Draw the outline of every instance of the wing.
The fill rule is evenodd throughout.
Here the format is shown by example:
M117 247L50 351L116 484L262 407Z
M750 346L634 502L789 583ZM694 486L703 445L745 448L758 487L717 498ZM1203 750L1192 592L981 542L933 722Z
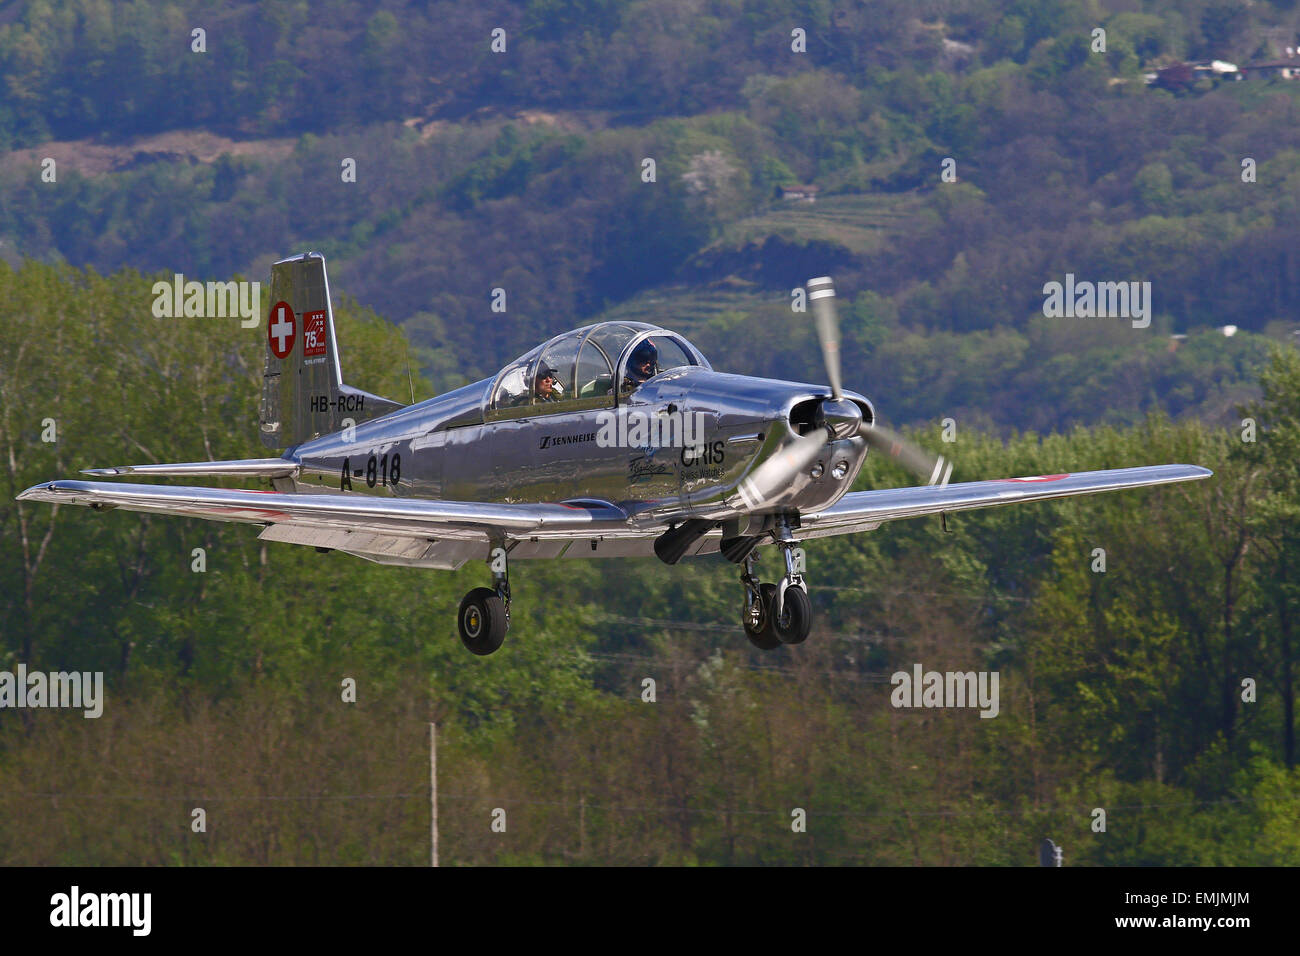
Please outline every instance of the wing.
M494 542L504 543L513 558L561 557L572 545L575 557L652 553L652 540L663 528L632 528L623 510L603 502L560 504L504 504L321 494L301 494L194 487L60 480L35 485L18 496L18 500L89 506L97 510L128 510L263 525L262 539L344 551L379 563L453 569L471 559L486 559Z
M872 530L883 522L929 514L952 512L1071 496L1204 479L1213 476L1210 470L1193 465L1172 464L1123 469L991 480L934 486L922 486L849 493L833 506L821 512L801 517L800 538L813 538Z
M261 539L341 551L380 563L454 570L470 559L485 560L495 541L506 544L512 559L645 556L653 553L653 541L664 529L663 524L631 524L625 510L604 502L509 504L322 494L299 494L192 487L62 480L38 484L20 494L17 500L89 506L97 510L121 509L262 525ZM850 493L829 509L802 517L799 536L806 539L871 530L888 520L1207 478L1211 471L1191 465L1165 465L1136 468ZM715 528L688 552L697 555L719 551L721 532Z

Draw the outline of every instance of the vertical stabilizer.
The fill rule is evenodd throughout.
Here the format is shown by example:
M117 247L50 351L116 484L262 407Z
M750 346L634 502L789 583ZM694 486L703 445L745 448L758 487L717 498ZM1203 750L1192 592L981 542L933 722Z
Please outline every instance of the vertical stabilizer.
M344 428L349 422L356 425L404 406L343 384L324 257L318 253L307 253L273 263L271 281L271 305L267 320L267 339L260 427L263 444L279 450Z

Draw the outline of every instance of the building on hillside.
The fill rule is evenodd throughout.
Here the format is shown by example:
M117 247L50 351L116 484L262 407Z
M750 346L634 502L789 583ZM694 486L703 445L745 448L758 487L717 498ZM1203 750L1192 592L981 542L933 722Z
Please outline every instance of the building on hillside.
M815 202L819 187L811 184L789 185L778 187L778 193L783 200L790 201L798 201Z
M1157 85L1163 88L1176 91L1191 88L1198 80L1207 79L1216 84L1224 80L1243 80L1243 72L1234 64L1219 60L1186 62L1177 63L1143 75L1147 85Z
M1283 59L1246 65L1242 67L1242 73L1252 78L1267 78L1272 77L1287 80L1300 79L1300 57L1291 56Z

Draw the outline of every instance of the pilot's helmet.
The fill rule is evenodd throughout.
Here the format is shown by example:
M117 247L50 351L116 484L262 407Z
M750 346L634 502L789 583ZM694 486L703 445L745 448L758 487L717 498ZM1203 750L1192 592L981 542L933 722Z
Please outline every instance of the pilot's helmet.
M629 380L636 382L643 382L658 372L657 360L659 352L651 339L646 339L636 346L629 358L627 368L627 376Z

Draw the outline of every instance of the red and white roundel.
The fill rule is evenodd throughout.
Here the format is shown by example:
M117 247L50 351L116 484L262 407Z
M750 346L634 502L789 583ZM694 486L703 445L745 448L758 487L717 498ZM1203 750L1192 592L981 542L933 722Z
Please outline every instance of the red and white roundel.
M291 353L296 337L296 320L292 309L285 301L279 301L272 307L268 321L268 341L273 354L280 359L284 359Z
M1028 483L1047 482L1061 480L1070 476L1067 474L1055 474L1053 475L1047 475L1024 477L1001 479L1001 481L1019 483Z

